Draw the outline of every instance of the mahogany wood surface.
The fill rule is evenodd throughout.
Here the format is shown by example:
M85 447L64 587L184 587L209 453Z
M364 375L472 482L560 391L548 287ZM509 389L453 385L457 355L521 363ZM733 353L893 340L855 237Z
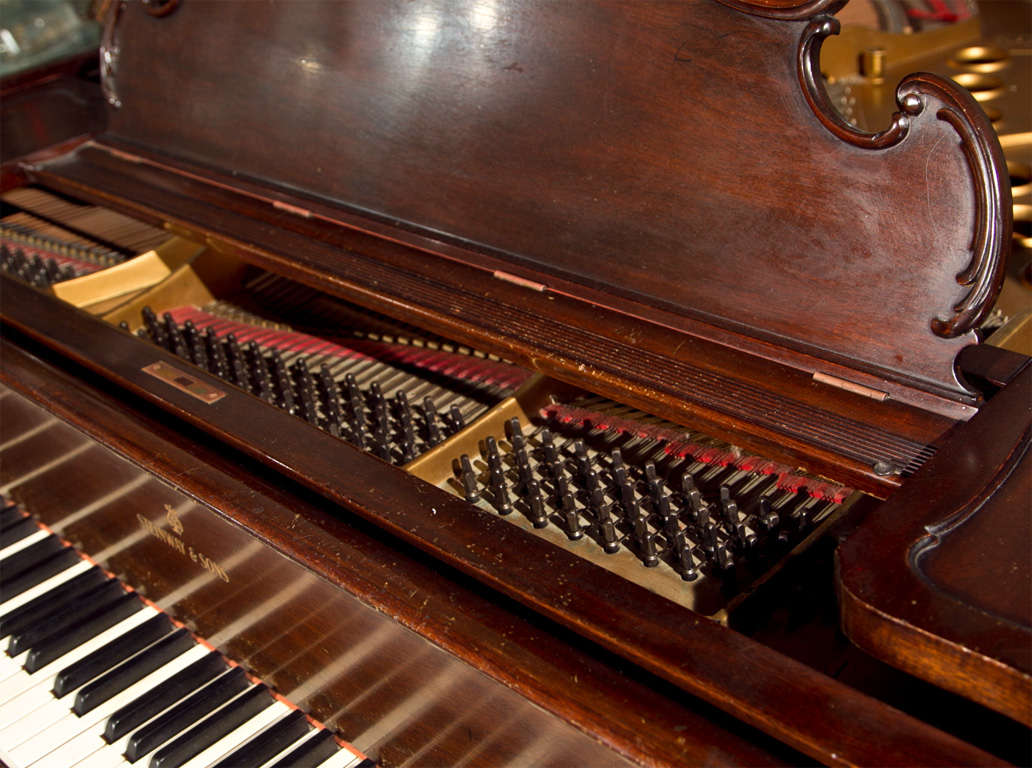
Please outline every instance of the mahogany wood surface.
M577 642L510 603L467 584L453 572L386 538L369 536L369 528L286 482L271 482L245 460L194 442L169 426L163 416L98 390L2 341L4 383L37 400L77 429L57 423L5 453L0 485L85 444L86 452L14 487L13 496L64 537L325 724L391 766L420 755L424 764L504 765L529 760L541 765L626 764L619 754L643 765L726 764L798 764L804 757L644 674L612 664L605 652ZM48 412L26 407L12 395L0 399L5 436L45 424ZM218 578L141 526L140 517L223 567L229 581ZM393 710L411 697L421 706L400 720ZM398 722L378 736L372 736L392 714ZM167 515L171 507L180 526L178 532Z
M599 393L799 466L882 496L899 482L898 472L879 476L872 468L880 460L906 467L958 418L968 418L975 409L956 405L943 410L944 400L924 396L914 408L908 393L842 368L819 365L815 358L802 356L788 366L771 362L772 349L742 355L736 339L722 338L719 345L699 335L690 336L563 296L532 291L453 261L445 269L404 247L315 218L309 219L285 211L279 200L260 200L166 170L136 156L128 157L88 143L70 154L31 169L33 181L167 225L173 231L308 284ZM879 401L814 381L814 369L885 390L887 399Z
M60 144L74 137L97 133L104 129L105 119L99 89L95 83L72 75L61 73L44 79L42 83L34 82L32 89L11 87L9 91L5 80L0 113L0 161L5 162Z
M1021 722L1032 725L1032 574L1029 555L1032 547L1032 371L1027 358L1014 380L968 423L957 427L929 463L840 546L839 564L844 630L857 644L893 664L951 690L956 690Z
M580 297L607 294L606 305L623 312L665 311L679 329L701 321L808 353L959 400L972 399L954 373L953 361L999 288L1010 229L1010 197L1000 149L988 121L966 91L930 76L909 77L898 90L902 110L883 132L869 136L850 129L832 112L814 71L820 40L835 29L832 20L803 17L836 7L831 3L736 3L734 9L710 0L569 3L517 0L489 6L469 0L436 3L370 2L242 5L194 0L157 19L133 3L109 19L109 53L118 53L106 83L112 103L107 139L313 197L391 225L400 240L412 229L464 245L454 256L492 271L500 262L520 276L547 286L558 280Z
M191 367L190 374L226 392L225 398L198 410L195 399L147 376L140 369L158 360L184 368L183 361L68 307L44 300L38 292L3 276L3 319L62 353L310 487L353 512L621 656L819 760L832 764L993 763L992 757L725 628L700 617L392 467Z

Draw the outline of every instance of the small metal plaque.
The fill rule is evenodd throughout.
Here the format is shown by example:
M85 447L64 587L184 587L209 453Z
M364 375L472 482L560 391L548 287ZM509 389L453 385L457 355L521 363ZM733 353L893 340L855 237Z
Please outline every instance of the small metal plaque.
M226 392L211 386L189 374L163 362L157 362L142 368L143 371L207 404L212 404L225 397Z

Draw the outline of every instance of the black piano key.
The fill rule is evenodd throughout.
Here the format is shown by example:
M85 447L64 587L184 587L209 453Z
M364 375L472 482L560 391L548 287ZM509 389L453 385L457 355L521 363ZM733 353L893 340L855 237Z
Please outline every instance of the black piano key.
M246 689L249 684L243 670L238 667L231 670L192 694L134 733L128 740L125 756L130 763L134 763L170 740Z
M57 552L66 548L59 538L55 534L50 534L45 538L11 555L0 562L0 571L5 582L16 578L26 571L36 566Z
M324 730L306 741L274 764L270 768L317 768L320 764L334 755L339 748L329 731Z
M3 507L0 511L0 530L5 530L10 526L25 520L30 519L16 504L10 504Z
M114 578L108 579L67 603L51 605L40 615L33 616L31 621L23 620L13 628L7 651L8 655L15 656L38 644L54 633L67 629L120 598L126 592Z
M113 713L106 722L103 737L108 743L114 742L182 699L226 672L228 666L219 652L213 651L171 677L160 685L146 692Z
M55 611L63 611L66 607L81 599L105 583L111 581L99 567L95 567L63 583L32 600L0 617L0 638L23 632L45 620L47 616Z
M309 732L311 728L302 712L295 710L265 730L240 748L234 751L215 764L212 768L239 768L243 766L260 766L267 762Z
M162 638L173 630L173 624L167 616L157 615L148 621L106 644L92 653L63 669L56 676L52 691L56 698L61 698L77 688L102 675Z
M263 683L255 686L157 751L151 759L149 768L177 768L243 724L271 704L273 700L268 688Z
M29 570L25 571L15 578L11 578L4 572L2 582L0 586L0 596L4 600L8 600L20 594L62 571L82 561L79 556L73 549L66 548L54 553L45 560Z
M101 677L89 683L77 693L72 711L81 716L87 713L136 682L194 646L196 642L187 630L180 629L154 643L124 663L106 673Z
M63 655L72 649L143 608L143 602L134 593L126 593L122 598L85 618L82 623L72 629L53 634L31 649L28 654L24 666L25 670L30 673L34 672Z
M0 531L0 549L5 548L25 538L39 530L38 526L29 517L21 517Z

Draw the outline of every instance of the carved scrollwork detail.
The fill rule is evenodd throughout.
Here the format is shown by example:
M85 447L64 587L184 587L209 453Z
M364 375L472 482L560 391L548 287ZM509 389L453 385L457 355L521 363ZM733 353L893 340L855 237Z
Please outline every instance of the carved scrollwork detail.
M117 109L121 107L121 101L118 95L116 85L116 79L120 49L117 40L117 27L126 6L125 0L118 0L110 9L106 18L99 52L101 85L103 95L110 106Z
M1005 165L991 125L970 94L952 81L926 73L912 74L903 79L897 88L896 98L899 109L892 117L889 127L882 131L870 133L860 130L843 119L832 104L821 81L819 61L821 44L826 37L839 32L839 22L832 17L820 16L811 20L800 39L797 51L797 74L805 97L814 114L825 128L841 140L863 149L880 150L899 144L907 137L913 122L931 104L939 105L935 117L950 124L957 134L974 182L976 211L975 232L971 245L972 260L956 277L958 284L970 288L967 294L948 310L930 321L931 328L936 335L946 338L961 336L976 327L989 312L1003 281L1011 224L1008 214L1011 207L1009 182L1002 171Z
M818 14L830 14L835 12L845 5L848 0L719 0L722 4L751 15L783 20L799 20L808 19Z

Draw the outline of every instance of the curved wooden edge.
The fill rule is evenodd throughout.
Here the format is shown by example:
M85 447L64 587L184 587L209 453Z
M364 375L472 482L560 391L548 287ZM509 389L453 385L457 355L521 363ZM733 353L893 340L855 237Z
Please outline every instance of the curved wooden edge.
M889 664L981 704L1032 727L1032 676L1020 672L991 657L978 655L978 666L971 664L971 650L882 611L856 594L841 576L841 563L836 556L836 569L843 633L856 645ZM1009 695L1001 696L1000 691L1007 691Z
M0 275L6 294L2 315L7 322L47 346L94 371L330 499L359 516L512 599L804 753L831 765L1000 764L993 756L743 636L703 618L527 533L327 435L279 410L253 411L259 403L253 396L227 390L227 396L203 412L194 410L194 400L176 390L156 392L141 366L157 360L184 367L183 361L56 302L40 302L33 289ZM191 366L191 376L226 389L224 383Z
M849 0L718 0L723 4L734 9L751 15L780 20L804 20L819 14L838 12Z
M916 118L932 110L937 118L948 123L958 135L961 149L972 175L975 197L975 229L971 247L972 256L969 265L956 276L958 284L969 288L968 292L951 307L947 307L929 321L932 331L942 338L957 338L974 330L989 313L1003 283L1006 261L1011 246L1012 200L1005 159L992 125L970 93L949 79L927 73L915 73L904 78L897 87L896 97L899 108L886 129L871 133L860 130L842 118L828 96L820 72L820 50L824 39L841 31L838 20L829 16L817 16L810 21L800 38L797 50L797 74L804 97L820 123L840 140L862 149L881 150L901 144L916 127ZM965 391L974 392L959 377L955 380Z
M1025 364L1010 383L970 422L958 426L940 446L936 455L887 502L881 505L839 546L835 561L843 630L856 645L888 663L1028 725L1032 725L1032 668L1028 651L1032 646L1032 627L1025 625L1019 599L1007 600L1012 588L1028 573L1027 527L1022 524L1029 512L1026 487L1032 426L1032 366ZM953 548L947 571L929 569L927 558L947 541ZM972 556L956 563L958 549ZM1005 556L998 551L1005 541L1009 545ZM1007 569L992 567L999 562L1007 564ZM983 528L970 527L981 519Z

